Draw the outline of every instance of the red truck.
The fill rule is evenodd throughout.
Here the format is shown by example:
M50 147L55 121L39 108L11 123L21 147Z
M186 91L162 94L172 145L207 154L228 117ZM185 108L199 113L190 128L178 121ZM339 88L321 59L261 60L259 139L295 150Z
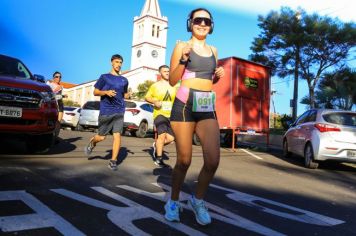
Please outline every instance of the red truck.
M268 143L269 127L270 88L270 68L254 62L235 57L231 57L218 60L218 64L224 68L225 72L225 76L218 81L213 85L213 89L216 93L216 111L220 129L225 142L232 144L232 148L234 149L236 134L261 135L265 135Z
M0 54L0 138L19 138L25 141L29 152L42 152L46 151L53 145L59 130L58 113L58 107L53 93L50 87L43 82L39 76L34 76L20 60Z

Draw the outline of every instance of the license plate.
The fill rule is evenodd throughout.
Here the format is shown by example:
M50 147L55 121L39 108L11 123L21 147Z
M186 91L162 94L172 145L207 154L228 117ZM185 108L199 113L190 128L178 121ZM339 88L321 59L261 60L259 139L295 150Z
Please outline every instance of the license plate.
M356 151L349 150L348 152L347 150L347 157L354 158L356 158Z
M250 129L246 131L248 132L246 133L251 134L255 134L256 133L255 130Z
M1 106L0 107L0 116L2 117L6 117L21 118L22 116L22 108L13 107Z

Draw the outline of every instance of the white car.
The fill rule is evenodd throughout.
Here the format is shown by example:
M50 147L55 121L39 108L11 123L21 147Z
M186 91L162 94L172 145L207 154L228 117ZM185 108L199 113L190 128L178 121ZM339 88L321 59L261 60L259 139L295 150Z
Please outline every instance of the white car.
M134 136L142 138L146 136L147 132L153 132L153 126L154 128L153 119L153 105L149 103L142 101L125 100L126 110L125 108L124 123L124 130L130 132L132 136Z
M69 107L65 106L64 109L63 113L63 117L61 121L61 126L64 127L69 127L73 130L77 128L78 123L81 109L80 107Z
M100 111L100 101L87 101L83 106L81 110L79 119L78 128L79 131L82 131L86 129L93 129L96 133L96 131L98 127L98 119Z
M341 162L351 162L356 163L356 112L339 110L313 109L307 111L297 118L297 120L293 123L285 134L283 140L283 152L285 157L289 157L292 154L303 156L305 161L305 167L314 169L318 167L319 162L329 160Z

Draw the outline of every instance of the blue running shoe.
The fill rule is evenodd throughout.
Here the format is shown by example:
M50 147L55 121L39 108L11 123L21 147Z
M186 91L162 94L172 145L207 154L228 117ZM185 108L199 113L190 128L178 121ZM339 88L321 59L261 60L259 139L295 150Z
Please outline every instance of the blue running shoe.
M206 206L205 207L205 202L202 200L197 200L193 195L188 201L195 215L196 221L201 225L207 225L211 223L211 218L208 212L208 210Z
M164 207L166 213L165 214L165 219L169 221L174 222L172 221L178 222L180 221L179 212L180 211L182 211L182 207L180 205L178 201L176 201L168 200Z

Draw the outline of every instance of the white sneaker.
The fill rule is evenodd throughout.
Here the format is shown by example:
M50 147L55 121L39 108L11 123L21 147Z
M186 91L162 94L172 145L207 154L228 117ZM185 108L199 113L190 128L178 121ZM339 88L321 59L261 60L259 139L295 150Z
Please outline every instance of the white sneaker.
M152 147L153 147L153 151L152 155L154 160L156 160L156 142L153 142Z
M95 146L92 144L92 140L94 139L91 139L89 143L85 146L84 151L85 155L90 156L90 155L92 152Z

